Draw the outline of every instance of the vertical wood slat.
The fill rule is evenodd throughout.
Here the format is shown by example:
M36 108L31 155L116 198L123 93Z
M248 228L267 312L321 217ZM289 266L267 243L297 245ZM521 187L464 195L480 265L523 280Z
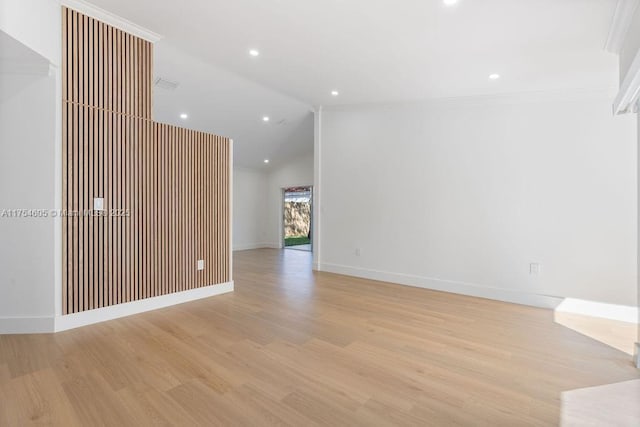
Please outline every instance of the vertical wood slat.
M135 119L136 124L132 128L132 138L128 154L131 160L130 183L131 192L130 206L132 213L138 209L137 194L137 187L136 183L138 158L137 155L137 146L140 136L140 132L142 121ZM135 216L131 214L128 218L131 228L131 252L130 256L131 260L130 281L130 300L137 300L136 292L138 281L137 282L138 261L138 225Z
M163 215L163 222L165 233L163 233L163 247L165 247L164 272L165 276L164 293L171 293L170 284L176 279L173 276L175 265L175 261L173 257L175 246L172 236L174 231L173 225L170 221L172 217L172 201L175 190L171 185L173 177L173 170L171 166L169 150L172 142L171 138L173 127L165 128L164 136L161 147L163 168L165 172L163 179L163 194L164 194L162 207Z
M192 243L187 245L188 253L187 270L189 274L189 278L186 284L187 288L191 287L195 279L196 272L193 267L195 263L195 259L194 218L194 210L193 206L194 198L194 187L193 182L194 172L193 161L194 133L190 131L186 131L188 140L187 153L188 162L187 167L188 180L187 184L188 194L188 213L187 217L189 227L187 237Z
M104 54L106 57L106 71L105 82L106 98L103 107L104 108L109 111L113 111L113 58L112 60L113 52L113 36L112 34L113 28L105 24L105 49Z
M112 160L112 194L111 199L114 212L118 212L121 208L120 199L121 195L120 190L120 163L121 156L119 150L121 145L120 126L121 115L113 115L113 122ZM120 221L118 216L112 215L113 237L112 243L113 247L113 264L112 268L113 276L112 280L113 292L113 299L115 304L121 303L121 296L120 257L120 246L121 236Z
M218 194L220 199L223 200L224 198L224 188L223 184L222 177L224 171L223 168L218 165ZM224 232L219 226L218 233L217 242L219 254L223 254L221 251L224 245ZM222 210L218 210L218 224L221 224L224 220L224 213ZM221 159L224 155L224 147L220 144L218 151L218 159ZM218 274L218 279L221 280L224 276L224 270L221 265ZM218 266L221 261L220 256L218 260Z
M122 185L121 189L122 199L122 205L123 209L130 208L130 184L129 180L130 170L130 164L129 147L131 139L130 133L131 131L131 116L127 115L123 115L123 127L122 156L123 160L122 167ZM122 261L123 265L122 283L123 301L128 302L131 300L130 295L130 243L131 239L130 230L130 223L127 217L121 217L123 229Z
M153 254L152 245L153 239L151 223L151 215L149 207L152 199L151 190L151 164L150 160L151 144L156 139L152 137L145 141L144 161L145 165L145 192L144 207L145 216L144 220L145 228L145 250L147 254L145 259L147 259L146 267L147 281L145 284L145 297L153 297L154 279L153 268L152 264L153 260Z
M226 183L226 175L227 171L225 162L221 166L221 175L220 179L222 184L222 198L223 202L221 207L222 217L221 223L226 223L228 215L228 187ZM225 264L228 254L226 249L228 246L228 227L223 227L221 233L223 237L220 239L221 247L221 260L222 278L228 277L228 270ZM227 157L227 144L224 144L221 148L223 158Z
M205 269L203 272L203 279L202 286L208 285L210 282L208 278L209 268L214 265L211 261L209 254L209 245L207 241L210 234L209 223L207 212L209 212L208 206L210 194L210 190L208 180L208 148L209 146L208 135L204 134L202 136L203 140L202 149L203 150L201 163L202 167L201 172L201 177L203 185L202 193L203 201L203 206L201 212L203 223L204 235L207 240L203 240L203 255L205 262Z
M228 225L231 223L230 212L230 191L231 193L230 184L230 178L231 168L229 164L230 151L229 150L229 141L226 141L223 146L224 150L224 154L222 163L222 167L224 170L222 178L224 185L224 200L222 208L224 215L224 226L223 231L225 236L222 251L223 256L222 267L224 270L224 274L223 278L227 281L230 280L230 274L231 276L230 267L231 255L228 249L231 245L230 238L230 229Z
M188 144L187 133L185 129L176 129L176 141L174 145L174 155L180 164L180 174L178 177L178 183L181 193L181 197L179 201L179 212L181 233L179 241L180 253L181 257L180 264L182 271L182 277L174 286L176 292L180 291L182 284L188 283L189 279L188 268L188 259L189 255L187 249L188 245L187 241L188 231L187 227L188 223L188 200L187 173L187 164L188 160L187 153L187 148Z
M114 207L113 200L113 140L114 136L113 127L113 113L106 113L105 134L105 149L107 162L105 172L106 176L105 199L105 205L108 214ZM113 304L113 285L114 281L113 260L113 251L114 247L113 232L114 227L112 215L108 215L105 219L105 224L107 229L105 232L105 270L106 276L104 284L106 288L105 292L106 306Z
M215 214L215 220L217 225L216 230L215 236L217 259L217 265L219 265L220 247L221 249L221 235L219 225L221 221L220 214L218 209L216 209ZM216 178L216 194L219 201L220 199L220 194L221 190L220 179L221 170L218 166L218 161L220 157L220 145L216 145L215 150L215 156L216 166L215 170ZM215 273L216 277L216 281L221 280L222 275L220 269L216 269Z
M62 207L70 214L63 218L63 314L73 313L209 285L226 281L229 255L225 241L228 231L226 174L230 172L227 152L228 140L217 136L152 122L152 70L153 50L151 44L65 7L62 16L62 70L63 194ZM85 215L85 211L91 212L95 196L104 198L106 211L129 212L129 216ZM202 258L205 263L205 271L197 271L197 262Z
M70 56L68 52L70 44L70 32L67 30L69 11L68 9L63 9L62 14L62 76L62 94L63 99L62 112L62 136L63 153L68 153L68 113L69 104L65 102L68 98L68 79L71 74L68 69L68 60ZM62 186L63 192L61 205L64 212L68 210L68 159L67 155L62 155ZM68 287L66 286L68 279L68 268L65 257L62 266L62 309L63 313L68 313ZM67 217L61 218L62 226L62 253L67 255L68 249L68 234Z
M201 250L202 232L200 210L201 199L200 178L200 133L198 132L194 134L195 145L194 143L194 160L193 164L194 172L194 223L195 225L193 235L195 242L195 257L196 262L202 258ZM196 269L195 286L200 287L201 283L202 271Z
M153 257L151 263L154 277L152 293L154 296L159 294L161 285L161 280L159 264L159 253L158 236L157 205L158 194L157 183L158 179L157 162L157 155L158 149L152 145L150 147L150 153L151 171L150 176L151 182L150 203L149 207L150 211L150 223L152 231L152 238L151 245Z
M97 252L96 261L97 270L96 279L96 294L94 302L96 308L103 307L104 277L104 256L102 243L104 240L104 217L98 216L96 220L98 230L95 243ZM97 166L98 174L97 197L104 198L104 141L103 137L104 121L104 110L96 110L97 116L97 137L98 141L97 146Z
M74 104L67 103L66 107L69 114L67 127L62 130L67 133L62 137L67 140L66 151L62 156L67 158L67 187L62 189L67 201L67 214L64 219L67 225L67 233L68 251L62 254L66 258L67 282L62 285L68 288L67 297L67 310L63 313L76 312L74 290L77 271L75 260L75 256L77 249L77 240L75 234L75 218L69 214L75 209L76 182L75 177L75 141L77 129L76 109ZM76 101L78 94L77 80L78 70L77 19L76 11L67 10L68 23L66 27L69 57L68 61L71 66L71 70L62 70L69 74L66 79L70 88L67 93L68 97Z
M84 216L86 236L85 243L87 246L85 250L86 273L85 294L85 310L93 309L93 284L95 283L93 279L94 267L93 252L93 218ZM93 166L93 158L94 154L93 145L94 139L93 137L95 121L93 117L95 110L91 109L86 109L88 127L87 132L85 159L87 159L86 166L87 180L86 198L85 209L88 211L93 208L91 206L94 196L93 188L95 172Z
M212 266L217 266L218 264L215 258L216 254L215 239L215 222L213 216L213 212L215 212L215 208L214 203L216 199L215 187L214 170L215 163L214 163L213 158L215 150L215 145L216 139L214 135L209 135L209 141L208 145L209 149L208 158L208 181L211 189L210 190L209 213L207 216L209 220L210 229L209 234L213 240L214 245L209 245L210 251L210 262ZM209 269L208 271L209 277L208 284L216 283L215 280L215 273L214 269Z
M76 166L77 168L77 194L76 192L77 204L76 209L79 210L83 209L83 184L84 180L83 171L83 151L84 127L83 110L78 108L78 138L76 142L77 148ZM81 216L78 211L76 232L77 230L78 251L76 252L78 276L76 294L77 300L76 302L77 310L83 310L83 296L81 292L83 288L83 222ZM78 93L80 102L84 99L84 33L84 20L81 14L78 17L78 32L77 36L79 60L78 63Z
M146 164L143 160L147 158L146 153L146 148L149 137L145 137L140 141L139 154L141 160L139 173L140 179L139 185L140 191L140 195L139 197L141 208L138 214L141 226L139 231L141 240L140 244L142 253L142 259L147 260L148 252L146 221L146 210L142 208L146 205ZM149 280L147 267L148 263L142 261L141 266L141 277L140 298L147 298L147 284Z
M159 255L157 264L159 273L159 294L167 294L166 285L167 281L166 274L167 261L166 260L166 254L167 242L164 241L164 236L168 231L164 222L164 207L166 204L166 189L164 183L165 177L168 172L164 165L164 147L166 140L165 129L161 138L157 140L156 153L156 163L158 171L157 178L156 214L158 231L157 239L158 251Z

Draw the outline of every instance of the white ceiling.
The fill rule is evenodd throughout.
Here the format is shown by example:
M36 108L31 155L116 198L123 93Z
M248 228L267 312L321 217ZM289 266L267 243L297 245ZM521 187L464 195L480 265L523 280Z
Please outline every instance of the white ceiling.
M163 0L90 0L94 4L162 35L164 39L158 43L158 72L186 83L185 78L193 78L179 100L188 108L204 116L229 135L255 149L267 148L246 161L248 166L263 156L288 155L288 146L309 146L309 131L287 136L272 128L263 135L264 128L256 125L262 114L277 115L295 126L305 105L332 105L549 90L614 87L617 83L617 57L603 50L616 0L461 0L453 7L445 7L442 0L185 0L178 2ZM226 87L215 89L216 79L186 69L181 62L168 65L176 52L186 53L298 100L266 96L258 96L265 103L241 102L223 111L233 98L243 98ZM157 94L159 118L169 122L176 106L169 95ZM280 141L281 153L269 152L273 147L261 140L270 135ZM256 59L247 54L252 47L261 53ZM499 73L502 77L495 81L487 79L490 73ZM204 98L203 94L217 94L221 89L225 96ZM341 92L337 98L329 94L334 88ZM174 45L164 56L163 45ZM245 163L245 153L238 150L239 158ZM313 119L306 118L301 121L307 124Z
M163 40L157 43L154 52L154 75L180 83L175 90L167 90L155 86L153 116L155 120L230 137L234 140L234 165L268 170L294 158L307 154L313 150L313 113L308 105L232 73L206 63ZM180 118L182 113L188 114L187 121ZM270 119L267 124L262 119L266 114ZM264 159L270 159L268 166L263 163Z

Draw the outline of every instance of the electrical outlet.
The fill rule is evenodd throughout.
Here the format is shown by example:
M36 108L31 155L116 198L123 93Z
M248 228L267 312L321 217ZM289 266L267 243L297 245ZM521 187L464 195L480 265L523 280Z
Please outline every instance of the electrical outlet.
M96 211L103 211L104 209L104 198L94 198L93 205L93 210Z
M360 256L361 255L361 251L360 248L356 248L355 250L355 254L356 256Z
M541 264L537 263L531 263L530 266L530 275L537 275L541 274L541 268L542 268Z
M198 260L197 263L197 270L199 271L204 270L204 260Z

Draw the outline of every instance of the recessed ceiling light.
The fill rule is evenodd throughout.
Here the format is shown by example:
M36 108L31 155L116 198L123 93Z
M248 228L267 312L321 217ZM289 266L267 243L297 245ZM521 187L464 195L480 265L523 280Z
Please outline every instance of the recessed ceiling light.
M338 96L339 94L340 93L336 90L332 90L334 91L331 91L331 95L334 96Z
M264 163L267 164L269 163L269 159L264 159Z
M181 113L180 116L181 119L187 119L188 117L189 116L185 113Z
M249 54L254 57L260 56L259 55L259 51L255 49L251 49L250 51L249 49Z
M446 6L452 6L458 3L458 0L443 0L443 4Z
M269 122L270 118L267 116L265 116L261 119L265 122Z
M496 80L500 78L500 75L496 73L494 73L489 75L489 79L494 80Z

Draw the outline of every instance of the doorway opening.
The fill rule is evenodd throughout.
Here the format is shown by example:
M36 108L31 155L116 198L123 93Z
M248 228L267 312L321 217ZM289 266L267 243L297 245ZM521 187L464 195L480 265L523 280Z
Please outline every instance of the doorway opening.
M283 189L283 245L284 249L291 249L307 251L312 251L313 244L312 239L312 229L313 225L312 216L312 186L303 186L301 187L292 187Z

